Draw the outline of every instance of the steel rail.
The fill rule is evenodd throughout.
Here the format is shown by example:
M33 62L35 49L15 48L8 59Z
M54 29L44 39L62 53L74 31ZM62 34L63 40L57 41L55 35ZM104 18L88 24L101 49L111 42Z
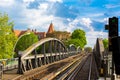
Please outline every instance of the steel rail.
M89 56L87 56L87 58L83 60L84 61L80 64L78 66L72 73L73 74L71 74L67 77L64 79L69 80L74 80L75 76L77 75L80 70L82 70L83 67L87 61L87 60Z
M53 78L50 79L54 80L65 80L65 79L67 76L68 75L75 70L75 69L81 62L81 58L82 60L85 55L81 55L83 56L80 56L80 58L73 62L73 63L66 67L66 69L65 69L58 74Z
M91 59L90 64L89 73L88 80L91 80L91 74L92 68L93 58L91 53Z

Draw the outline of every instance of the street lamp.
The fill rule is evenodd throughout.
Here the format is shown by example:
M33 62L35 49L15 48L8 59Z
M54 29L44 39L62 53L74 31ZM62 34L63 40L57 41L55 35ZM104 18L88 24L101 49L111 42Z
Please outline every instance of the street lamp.
M14 53L16 46L18 42L22 37L30 34L31 33L28 33L21 35L17 40L13 48L13 54L14 56ZM11 57L13 58L13 56Z

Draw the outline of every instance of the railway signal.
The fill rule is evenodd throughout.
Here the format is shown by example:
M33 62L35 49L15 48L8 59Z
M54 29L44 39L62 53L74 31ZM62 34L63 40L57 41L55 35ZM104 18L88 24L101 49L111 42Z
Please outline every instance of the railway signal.
M114 37L118 36L118 18L114 17L113 18L109 18L109 37Z
M105 30L109 30L109 25L105 25Z
M114 63L115 65L115 73L118 75L120 75L120 38L118 34L118 18L116 17L111 17L113 18L109 18L109 24L107 25L105 25L105 30L108 30L108 34L109 46L109 51L112 51L112 76L114 72Z
M114 17L113 18L109 18L109 50L110 48L112 52L112 56L115 66L115 73L118 75L120 75L120 37L118 35L118 18Z
M109 32L108 37L109 35L109 40L108 38L109 42L109 51L112 51L112 44L111 40L113 37L117 37L118 35L118 18L116 17L111 17L113 18L109 18L109 25L104 28L108 28Z

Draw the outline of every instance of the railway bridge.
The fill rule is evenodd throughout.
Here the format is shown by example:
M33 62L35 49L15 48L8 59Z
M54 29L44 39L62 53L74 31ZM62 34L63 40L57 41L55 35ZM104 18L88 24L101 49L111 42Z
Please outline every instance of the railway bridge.
M101 67L103 68L102 65L102 63L104 55L104 49L102 41L103 40L98 38L96 41L96 44L94 48L92 53L88 53L84 51L79 47L75 48L74 44L69 45L69 47L66 47L63 42L55 38L45 38L33 44L25 50L23 51L19 51L18 56L18 58L17 58L12 61L13 65L10 67L6 65L3 69L3 73L2 78L5 80L94 80L98 79L100 75L102 70ZM101 64L96 64L96 63L100 63ZM17 64L16 62L17 60Z
M24 51L21 51L17 54L19 54L19 58L18 61L19 59L18 63L19 61L18 66L18 73L21 74L22 74L27 71L41 66L41 65L45 65L59 60L66 58L70 55L75 55L75 54L80 52L81 50L79 46L77 49L77 51L74 45L72 43L67 50L66 46L61 41L55 38L46 38L44 39L43 39L39 41L32 45ZM42 48L38 50L40 51L37 51L38 46L40 48Z

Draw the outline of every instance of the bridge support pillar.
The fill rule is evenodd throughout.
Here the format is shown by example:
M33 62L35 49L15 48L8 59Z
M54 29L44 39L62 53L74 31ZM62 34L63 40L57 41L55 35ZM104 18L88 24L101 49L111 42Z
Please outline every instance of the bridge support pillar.
M39 68L42 64L42 62L41 58L38 58L38 66Z
M55 56L54 60L57 61L58 60L57 49L57 41L54 41L54 50Z
M47 56L46 59L46 63L49 64L49 56Z
M44 54L44 58L43 62L45 63L42 64L46 65L46 59L47 61L46 57L45 48L45 44L42 44L42 53Z
M38 66L37 56L37 52L35 48L34 52L35 54L35 63L34 61L35 65L35 68L39 67Z
M59 54L58 56L60 61L61 58L62 60L61 53L61 45L62 44L58 43L58 48L57 46Z
M20 51L18 54L18 69L17 73L19 74L23 74L22 66L22 62L21 58L22 54Z
M66 49L62 48L62 52L63 54L62 55L63 59L66 58L65 54L65 50Z
M31 69L30 60L28 60L30 59L26 60L26 70L30 70Z
M52 63L53 62L52 51L52 41L49 41L49 50L48 48L49 51L48 52L50 53L49 62Z

